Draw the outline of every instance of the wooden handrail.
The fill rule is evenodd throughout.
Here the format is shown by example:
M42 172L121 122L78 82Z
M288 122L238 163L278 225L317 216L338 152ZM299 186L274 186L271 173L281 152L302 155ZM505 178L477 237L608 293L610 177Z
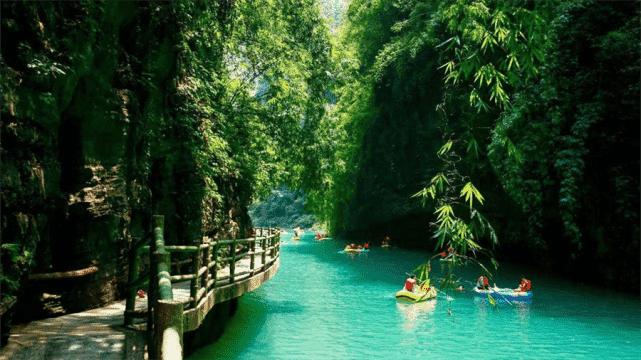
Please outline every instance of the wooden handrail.
M29 274L29 280L43 280L60 279L64 279L80 277L88 275L96 272L99 270L97 266L92 266L87 268L76 270L61 272L48 273L36 274Z
M197 252L201 249L197 246L179 246L172 245L168 246L165 246L166 251L167 251L171 253L192 253Z
M280 246L280 232L274 232L271 228L258 230L254 237L243 239L221 240L195 245L166 245L164 238L164 218L160 216L153 216L153 240L150 245L145 245L147 241L136 241L136 247L131 249L130 256L129 280L127 306L125 313L125 325L133 325L133 319L148 317L147 330L152 332L149 350L150 358L182 358L182 351L171 353L171 349L182 349L183 329L194 329L200 325L202 319L211 308L213 291L222 286L229 286L246 279L246 275L252 277L271 268L279 256ZM171 253L188 254L189 259L175 262L175 264L192 262L190 274L183 275L171 275ZM173 291L171 282L190 281L190 292L188 300L173 301ZM149 282L148 306L146 311L135 311L136 290ZM140 275L141 256L145 253L150 253L151 271ZM250 255L249 269L236 273L236 262ZM218 265L221 264L229 266L229 275L218 276ZM228 257L218 259L218 251L221 245L229 248ZM261 267L256 266L256 255L261 255ZM237 253L238 244L247 244L241 251Z

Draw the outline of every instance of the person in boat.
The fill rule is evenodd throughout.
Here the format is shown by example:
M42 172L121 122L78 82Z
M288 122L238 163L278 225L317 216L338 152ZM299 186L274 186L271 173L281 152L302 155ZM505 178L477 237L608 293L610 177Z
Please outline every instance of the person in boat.
M295 237L298 237L299 235L299 233L297 229L295 229L294 232Z
M382 245L389 245L390 240L389 237L387 237L383 240Z
M458 255L456 251L454 251L454 248L450 246L448 249L448 252L446 257L444 258L449 259L455 257Z
M357 247L353 242L351 245L350 243L350 248L353 249L357 249Z
M489 280L486 276L482 275L477 279L476 287L477 289L484 290L490 290L489 281Z
M364 242L363 248L366 250L370 249L369 248L369 242L365 243Z
M322 239L321 238L321 237L320 233L317 233L316 238L318 240Z
M530 290L531 288L531 281L522 276L521 277L521 282L519 286L515 291L520 292L525 292Z
M416 287L416 277L415 275L411 275L406 281L405 284L404 289L408 291L414 292L414 291Z

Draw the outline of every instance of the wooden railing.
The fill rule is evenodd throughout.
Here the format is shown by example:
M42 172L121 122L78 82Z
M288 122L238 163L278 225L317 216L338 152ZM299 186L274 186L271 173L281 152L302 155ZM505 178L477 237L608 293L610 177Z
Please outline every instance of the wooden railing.
M217 240L195 246L177 246L165 245L163 236L164 230L164 216L153 216L153 228L154 241L147 245L151 238L147 237L138 241L131 249L128 292L125 314L125 326L133 326L135 318L147 318L147 330L151 336L149 351L150 358L182 358L176 351L182 352L182 340L184 332L194 330L201 324L205 316L216 301L214 294L215 290L243 281L269 269L278 260L280 247L280 232L259 229L252 239ZM171 275L171 254L187 255L191 263L191 273L184 275ZM190 281L188 299L179 300L174 298L172 283ZM135 311L137 290L149 284L147 309ZM141 256L144 252L150 255L150 271L140 275ZM250 257L249 270L236 272L237 262ZM218 277L218 270L228 268L229 274ZM261 257L260 267L256 267L256 255ZM176 263L185 263L185 260Z

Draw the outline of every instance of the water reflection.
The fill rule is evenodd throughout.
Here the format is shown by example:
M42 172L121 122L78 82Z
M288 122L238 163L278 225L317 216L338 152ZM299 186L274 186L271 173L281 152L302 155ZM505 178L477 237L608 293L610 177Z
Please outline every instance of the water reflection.
M530 308L531 300L526 300L528 301L523 301L513 302L514 307L517 318L521 323L525 324L529 324L530 316Z
M404 315L404 321L403 325L404 329L409 331L413 330L416 326L424 322L426 318L422 316L428 314L432 315L436 307L437 301L435 300L426 301L415 303L410 303L397 301L396 305L398 310Z

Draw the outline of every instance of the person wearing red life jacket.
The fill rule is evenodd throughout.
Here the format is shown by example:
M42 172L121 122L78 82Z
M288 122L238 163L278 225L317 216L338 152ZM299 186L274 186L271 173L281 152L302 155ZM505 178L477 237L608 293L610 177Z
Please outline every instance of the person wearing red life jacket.
M477 279L476 287L477 289L484 290L488 290L490 289L489 284L489 280L486 276L482 275Z
M523 292L530 291L531 287L531 281L522 276L521 278L521 282L519 286L515 291Z
M414 288L416 284L416 276L414 275L412 275L406 280L404 289L408 291L413 291Z
M363 247L365 248L363 249L367 249L365 250L369 249L369 242L368 242L366 243L365 243Z

